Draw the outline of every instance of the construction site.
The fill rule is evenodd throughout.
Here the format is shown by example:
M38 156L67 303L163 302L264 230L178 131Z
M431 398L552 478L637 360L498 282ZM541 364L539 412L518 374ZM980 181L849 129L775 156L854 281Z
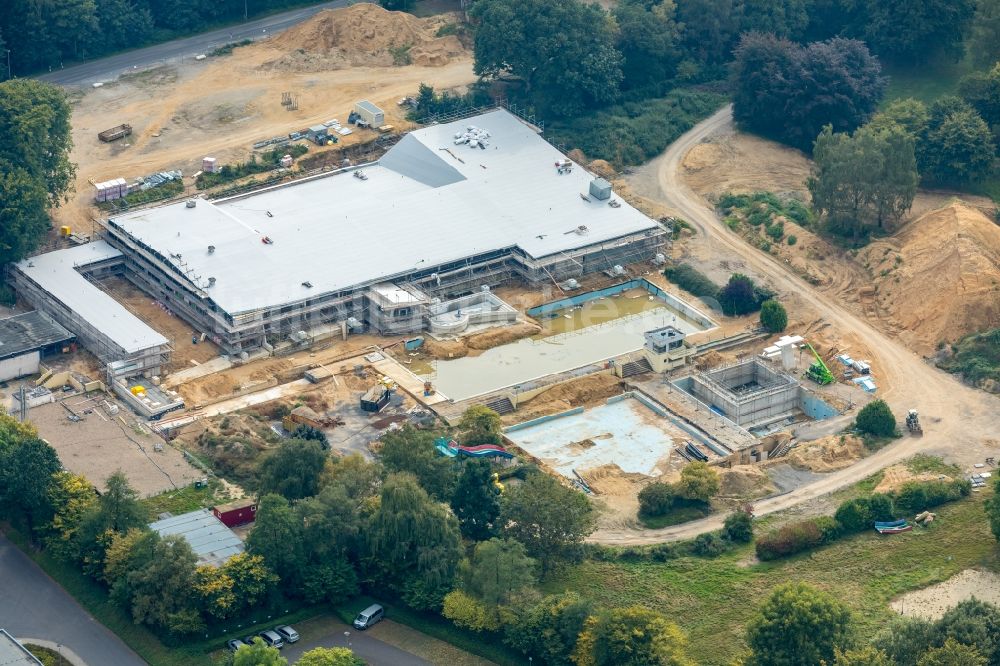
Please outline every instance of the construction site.
M729 485L757 497L777 491L758 471L739 471L782 459L810 466L794 434L802 426L831 431L872 395L832 358L844 348L829 342L830 332L796 321L821 354L803 336L770 337L753 317L730 317L666 281L662 269L687 253L688 238L674 220L597 167L548 143L541 123L501 104L421 127L406 119L404 104L422 80L452 88L474 80L467 48L454 37L432 37L445 18L421 19L362 5L323 13L276 38L236 51L231 60L146 75L95 89L82 97L78 128L92 144L96 107L121 94L112 108L127 122L101 133L99 165L89 150L81 163L78 197L61 211L63 227L56 248L15 264L8 275L21 300L59 329L39 355L35 386L48 392L28 414L72 469L101 484L117 466L126 466L147 495L214 473L237 485L251 480L257 461L303 424L323 431L335 455L377 453L381 434L405 426L455 426L469 406L486 405L503 417L503 454L537 466L586 492L605 507L604 525L634 524L637 491L654 479L672 480L692 460L731 470ZM311 171L282 167L264 183L244 178L234 190L197 190L197 178L254 151L307 144L325 166ZM107 171L109 163L126 172L153 173L142 185L181 181L183 194L163 204L107 206L137 190ZM336 18L385 30L385 39L355 43ZM394 66L385 54L401 39L415 40L412 65ZM813 458L856 461L865 451L820 444ZM161 90L165 112L139 121L146 106L130 99ZM232 86L252 75L265 83L240 93ZM309 130L281 135L290 122Z

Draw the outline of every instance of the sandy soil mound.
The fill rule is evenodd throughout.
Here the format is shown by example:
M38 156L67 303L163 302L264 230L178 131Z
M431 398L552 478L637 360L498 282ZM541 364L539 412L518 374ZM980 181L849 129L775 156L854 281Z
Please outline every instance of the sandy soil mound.
M422 352L434 359L454 359L463 357L468 354L468 349L462 340L437 340L428 336L424 338L424 344L420 347Z
M939 341L952 342L966 334L1000 326L1000 227L978 210L960 203L954 203L943 208L930 212L906 227L893 239L871 244L859 259L871 272L877 289L876 296L879 307L889 314L900 330L899 335L909 346L924 354L932 353Z
M610 374L595 374L576 380L557 385L550 389L541 393L530 401L532 407L539 404L560 401L565 402L574 407L604 400L621 392L621 380Z
M860 438L849 435L831 435L814 441L801 443L796 447L785 457L776 459L782 463L787 463L797 468L818 472L831 472L848 467L864 455L864 444Z
M909 616L915 616L930 620L937 620L948 611L962 601L973 598L990 603L996 604L1000 603L1000 576L993 572L974 569L967 569L938 584L906 594L890 603L894 611Z
M420 20L409 13L388 11L377 5L365 3L339 9L322 11L311 19L280 34L269 42L269 46L286 51L286 55L264 64L264 68L298 72L334 69L350 66L391 66L398 63L404 48L411 64L425 66L442 66L467 52L455 35L436 37L438 29L450 21L442 15Z
M883 493L888 493L898 489L905 484L912 481L928 481L937 480L939 475L934 473L927 472L916 474L909 470L905 464L889 466L884 470L882 479L876 487L874 492Z
M493 328L465 337L465 343L468 348L476 350L485 350L519 340L536 334L541 331L541 326L525 322L519 322L513 325Z
M752 499L766 496L777 492L777 488L772 482L765 471L761 467L754 465L738 465L731 468L719 470L720 488L720 495L724 497L731 497L739 499Z

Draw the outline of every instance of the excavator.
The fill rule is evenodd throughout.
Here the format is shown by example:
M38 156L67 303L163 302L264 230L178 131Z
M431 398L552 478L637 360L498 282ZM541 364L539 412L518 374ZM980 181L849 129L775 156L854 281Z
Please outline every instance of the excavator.
M805 343L813 355L816 361L806 370L806 376L813 381L820 385L827 385L835 382L835 377L820 356L809 342Z

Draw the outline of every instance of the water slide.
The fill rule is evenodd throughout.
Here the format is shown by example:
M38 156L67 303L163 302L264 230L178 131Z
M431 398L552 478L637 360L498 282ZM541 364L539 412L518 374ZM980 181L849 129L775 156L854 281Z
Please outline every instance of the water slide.
M435 442L435 446L439 452L448 457L454 457L458 455L462 455L472 457L499 457L510 459L515 457L499 445L487 444L468 447L459 445L453 440L449 441L445 438L440 438Z

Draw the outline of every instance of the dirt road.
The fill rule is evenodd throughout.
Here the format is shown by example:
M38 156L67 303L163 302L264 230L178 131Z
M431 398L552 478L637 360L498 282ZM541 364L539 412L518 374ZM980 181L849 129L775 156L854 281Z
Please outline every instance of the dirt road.
M849 468L831 474L791 492L755 503L755 514L762 515L780 511L855 483L887 466L921 452L935 453L968 462L991 454L986 440L995 434L1000 399L965 386L951 376L933 368L899 342L886 335L824 293L813 288L773 258L748 245L725 227L708 202L693 192L680 177L680 163L687 151L718 132L732 132L732 110L727 106L675 141L663 155L647 164L630 177L630 185L636 193L668 207L692 224L698 232L694 239L699 255L741 261L746 272L771 284L792 307L813 309L835 330L851 333L876 354L880 367L879 396L887 401L898 416L911 407L920 410L925 430L923 439L903 438ZM721 527L724 517L720 515L664 529L608 529L596 532L590 540L608 544L641 544L686 539Z

